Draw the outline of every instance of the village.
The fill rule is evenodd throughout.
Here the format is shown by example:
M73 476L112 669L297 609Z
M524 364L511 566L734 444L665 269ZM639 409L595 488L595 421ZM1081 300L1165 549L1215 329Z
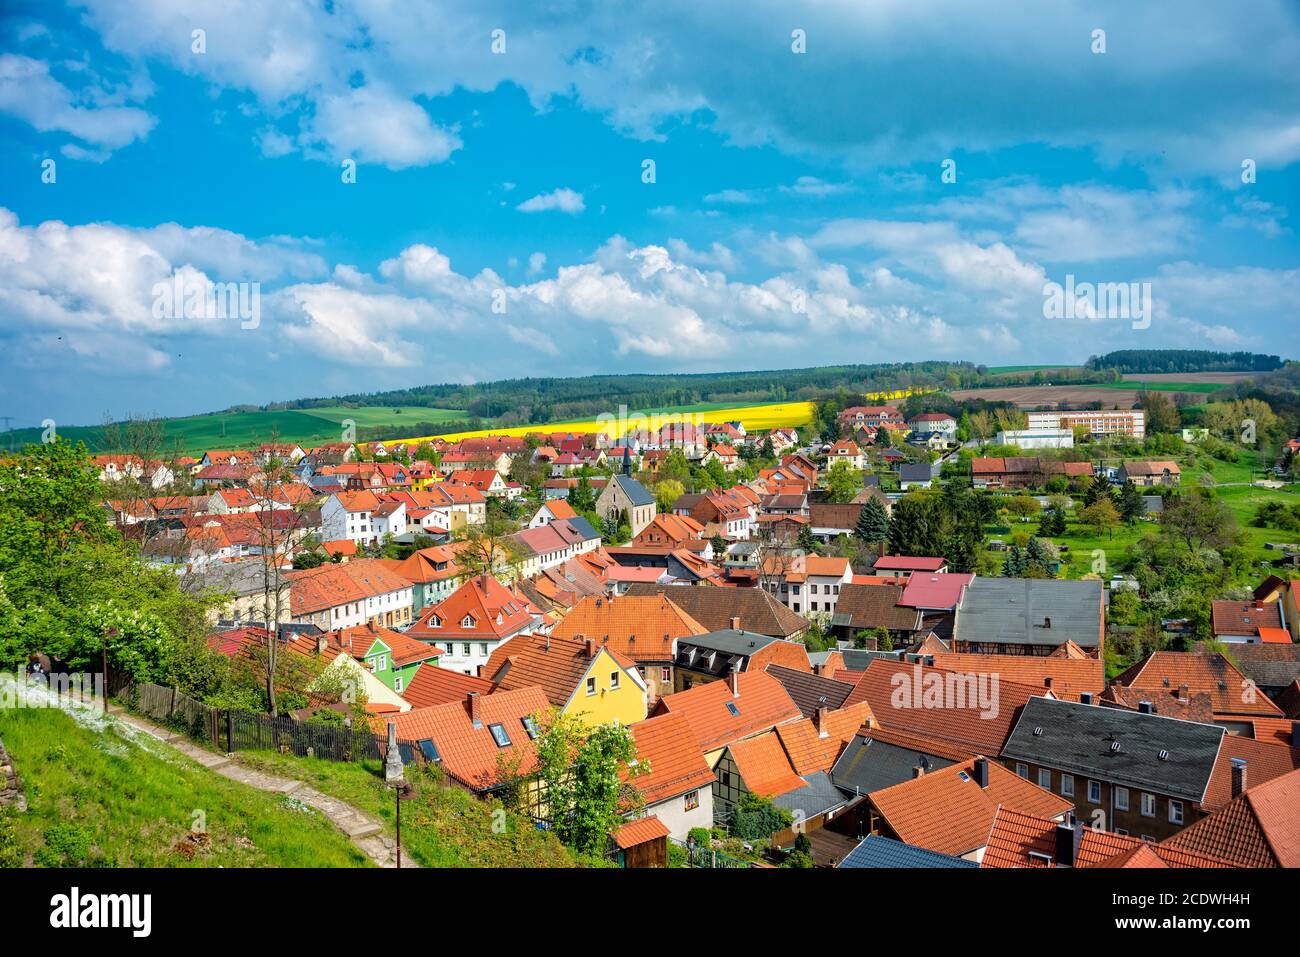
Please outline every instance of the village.
M358 730L393 782L418 768L481 800L503 802L524 819L619 867L1295 867L1300 807L1300 614L1287 556L1251 586L1206 597L1208 618L1132 622L1150 582L1118 566L1072 573L1064 529L1180 534L1161 527L1204 490L1183 487L1178 459L1209 438L1197 430L1161 437L1164 459L1125 456L1150 440L1143 410L1032 412L982 440L968 439L964 415L852 404L839 411L831 435L805 425L750 432L743 421L683 421L627 436L596 431L302 446L275 442L164 461L126 454L90 458L106 518L152 567L172 573L186 593L209 596L207 646L262 686L260 709L300 726ZM608 732L624 742L608 754L623 786L607 798L608 834L573 836L559 818L549 736L563 730L579 745ZM218 715L201 734L217 750L237 751L234 727ZM278 739L281 752L314 757L323 747L295 734ZM1283 448L1282 475L1300 443Z

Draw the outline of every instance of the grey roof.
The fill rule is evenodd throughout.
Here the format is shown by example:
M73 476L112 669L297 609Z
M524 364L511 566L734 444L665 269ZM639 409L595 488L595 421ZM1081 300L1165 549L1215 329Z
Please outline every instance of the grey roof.
M835 787L829 775L825 772L815 772L801 776L808 783L803 787L772 798L773 805L795 812L802 812L804 821L844 805L848 800L842 791Z
M1015 644L1060 645L1070 640L1085 648L1098 647L1101 637L1102 609L1102 583L1098 580L1066 580L977 577L970 582L956 614L955 637L958 641Z
M865 794L912 779L916 767L925 766L929 772L955 764L952 760L916 750L858 735L849 742L831 770L831 777L836 786L851 794Z
M654 496L636 479L623 475L615 475L611 481L618 483L634 506L651 505L655 503Z
M1003 758L1025 761L1121 785L1197 802L1204 797L1225 731L1222 727L1131 711L1039 697L1029 698L1003 749Z
M742 630L724 629L678 639L678 649L693 646L704 650L717 651L727 654L749 656L772 642L780 639L767 635Z
M931 465L927 463L910 463L900 465L899 470L900 481L917 482L924 482L931 481L934 477Z
M1282 688L1300 678L1300 645L1276 643L1230 643L1225 653L1231 662L1258 686L1264 688Z
M1157 495L1142 495L1144 514L1162 513L1164 509L1164 497Z
M263 561L249 561L225 563L200 572L193 572L177 577L183 590L195 595L208 587L225 593L232 593L239 598L264 591L264 568Z
M838 864L838 868L963 868L980 867L977 862L955 857L904 843L895 839L876 834L868 836Z
M588 520L580 515L567 520L572 527L581 535L584 540L596 538L600 538L601 534L592 526Z
M774 664L768 664L766 671L780 682L805 717L813 718L821 706L836 710L840 709L853 688L853 684ZM679 638L679 645L684 640Z

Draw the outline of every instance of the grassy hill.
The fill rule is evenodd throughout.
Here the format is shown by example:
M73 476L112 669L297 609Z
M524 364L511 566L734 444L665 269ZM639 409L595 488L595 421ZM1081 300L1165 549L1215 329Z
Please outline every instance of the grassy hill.
M50 867L369 867L370 861L320 813L280 796L267 794L213 774L146 735L110 719L107 723L92 711L76 713L77 721L64 710L41 708L0 708L0 736L12 758L28 798L29 811L0 818L0 860ZM191 829L197 820L204 830Z

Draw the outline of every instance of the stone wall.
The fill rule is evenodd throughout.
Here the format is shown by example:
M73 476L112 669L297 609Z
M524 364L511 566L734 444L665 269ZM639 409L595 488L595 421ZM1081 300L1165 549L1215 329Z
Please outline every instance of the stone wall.
M0 740L0 806L14 806L19 812L27 809L26 798L22 792L19 780L11 758Z

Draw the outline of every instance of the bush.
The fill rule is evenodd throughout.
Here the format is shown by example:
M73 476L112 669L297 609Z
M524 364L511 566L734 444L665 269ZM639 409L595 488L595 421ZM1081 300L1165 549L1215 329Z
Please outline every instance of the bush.
M770 800L747 792L741 798L736 807L732 824L732 832L736 837L749 841L765 841L770 839L773 833L793 823L793 816L790 811L774 806Z
M688 830L688 842L700 845L708 845L714 835L709 828L695 827Z

